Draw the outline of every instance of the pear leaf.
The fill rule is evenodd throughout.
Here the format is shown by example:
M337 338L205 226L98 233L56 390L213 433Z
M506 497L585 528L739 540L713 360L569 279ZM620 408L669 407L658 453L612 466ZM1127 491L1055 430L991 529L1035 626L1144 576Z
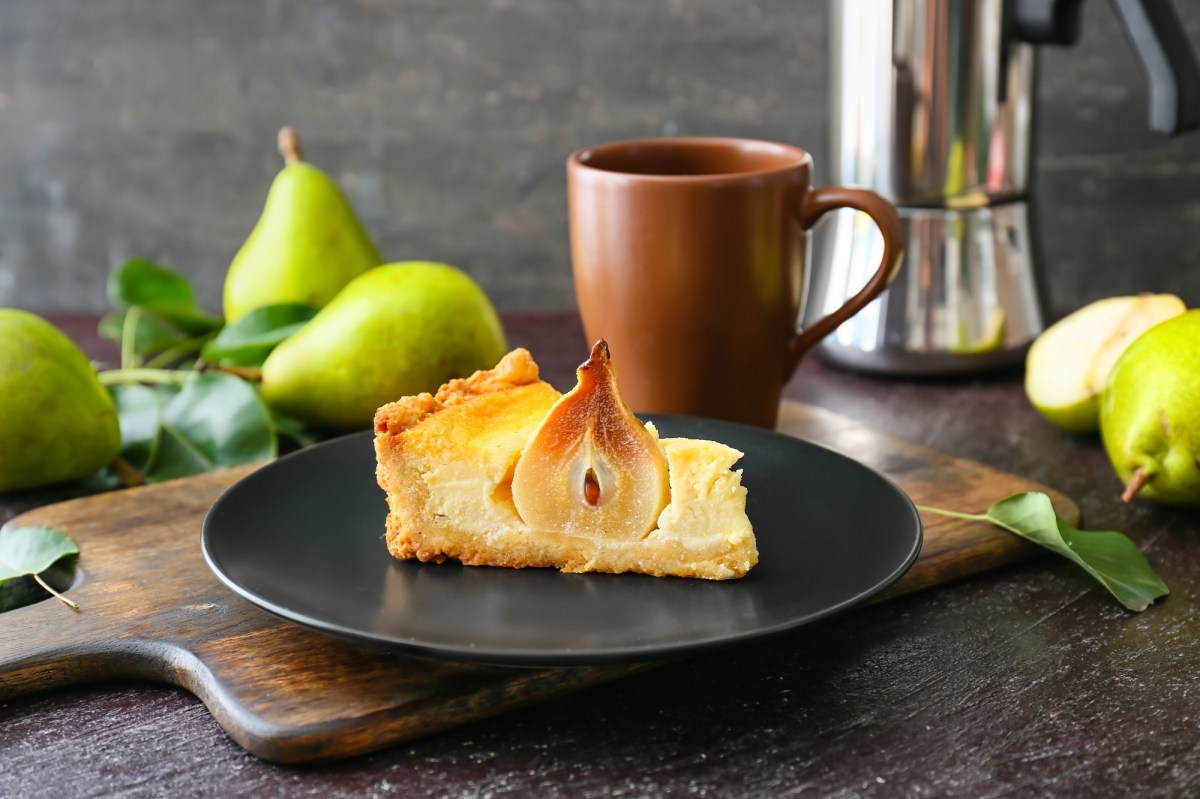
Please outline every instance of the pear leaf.
M277 455L277 442L270 412L254 387L240 378L220 372L194 372L176 394L164 386L158 389L165 396L158 449L144 474L148 482L154 482L201 473L214 469L272 459Z
M1089 573L1106 588L1129 610L1142 611L1157 599L1168 594L1169 590L1157 575L1135 543L1120 532L1084 532L1067 525L1054 512L1049 497L1042 492L1026 492L1006 498L990 506L986 515L994 524L1070 559Z
M268 405L272 418L272 422L279 439L281 451L291 451L313 445L328 438L334 434L329 431L315 428Z
M269 460L277 455L280 447L299 448L319 440L320 435L289 418L278 416L263 400L256 382L259 367L271 350L315 316L317 309L305 304L282 304L260 309L226 328L222 319L208 315L196 306L193 289L182 275L145 260L133 258L111 273L107 292L117 310L101 319L100 334L122 343L121 368L100 372L99 379L109 390L118 412L122 433L121 457L108 472L109 482L129 485L173 479L231 466Z
M77 610L78 605L60 594L47 580L51 568L59 571L53 579L64 591L73 577L73 569L63 569L66 565L65 559L78 555L79 549L75 542L63 532L49 528L32 526L6 530L0 533L0 613L38 601L46 595L30 585L30 578L43 589Z
M157 265L145 259L134 258L127 261L111 273L107 285L108 300L116 307L151 306L158 304L187 306L194 302L193 290L185 278L172 270Z
M205 473L218 467L178 429L164 423L160 433L161 438L156 459L144 475L147 482L158 482Z
M143 310L138 317L134 335L134 341L131 345L133 354L142 356L168 349L187 339L189 335L158 315ZM101 318L98 328L99 335L113 341L122 342L125 332L125 326L128 309L107 314Z
M274 347L300 329L320 310L312 305L296 303L281 303L257 308L223 328L214 338L206 343L201 353L203 358L212 363L241 366L261 366Z
M121 447L121 457L135 469L144 474L157 455L160 443L164 399L162 392L140 384L119 384L108 387L118 414L122 442Z
M1098 581L1126 608L1133 611L1142 611L1157 599L1168 594L1170 590L1157 575L1135 543L1122 533L1107 531L1096 532L1076 530L1056 515L1049 497L1041 492L1023 492L1003 499L990 506L985 514L971 514L925 506L917 506L919 510L959 518L990 522L1025 539L1059 554L1076 563Z
M119 309L138 306L151 313L159 316L191 335L200 335L219 328L222 323L221 319L211 316L197 307L192 287L182 275L143 259L130 259L110 275L107 290L110 302Z

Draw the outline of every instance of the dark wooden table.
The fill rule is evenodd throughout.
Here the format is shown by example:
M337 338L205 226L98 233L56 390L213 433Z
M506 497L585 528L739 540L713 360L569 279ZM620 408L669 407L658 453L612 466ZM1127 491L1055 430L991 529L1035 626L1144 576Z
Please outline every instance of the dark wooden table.
M1063 435L1036 416L1024 400L1018 372L975 380L914 382L869 378L833 369L813 358L787 389L790 397L828 408L904 437L1027 476L1066 492L1080 503L1087 528L1125 530L1145 551L1173 594L1143 614L1128 614L1072 565L1049 557L851 613L768 643L696 658L359 759L317 767L281 767L256 760L229 740L196 699L182 691L137 683L78 688L0 704L0 796L401 796L864 796L1197 795L1200 787L1200 516L1146 504L1124 505L1098 440ZM586 344L573 313L507 315L510 339L535 351L547 378L561 389L570 385ZM94 337L94 317L53 317L95 357L112 359L113 349ZM0 496L0 522L32 506L65 498L65 491Z

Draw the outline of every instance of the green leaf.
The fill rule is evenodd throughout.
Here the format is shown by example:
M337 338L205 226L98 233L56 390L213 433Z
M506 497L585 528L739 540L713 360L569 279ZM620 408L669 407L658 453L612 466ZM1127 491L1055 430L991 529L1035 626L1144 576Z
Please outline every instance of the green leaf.
M216 372L196 373L166 405L163 422L176 429L187 438L216 466L228 466L265 460L275 456L274 432L266 405L252 385L232 375Z
M76 573L74 557L66 557L39 573L36 579L30 574L0 582L0 614L5 612L37 603L46 599L48 591L43 585L48 586L49 590L60 595L73 585Z
M0 536L0 611L37 601L45 595L39 592L29 592L26 578L31 578L47 591L78 610L77 605L61 595L41 576L65 558L78 555L79 548L71 538L60 531L44 527L22 527L4 531Z
M0 581L19 576L36 574L46 569L62 557L79 554L78 546L63 532L45 527L20 527L0 535Z
M331 435L329 431L314 428L268 405L272 418L272 422L280 441L281 451L285 448L289 451L306 447L318 443Z
M136 333L134 337L133 351L138 357L168 349L187 339L190 335L158 315L143 310L137 320ZM128 310L123 310L108 314L101 318L98 329L100 335L114 341L121 342Z
M196 306L193 289L185 278L175 272L142 259L130 259L110 275L107 288L110 302L119 309L140 306L145 310L162 317L192 336L199 335L220 328L221 320L204 312Z
M139 384L119 384L108 387L118 414L121 437L121 455L131 466L144 474L155 458L159 447L164 399L163 392Z
M160 443L156 458L151 467L143 474L148 482L159 482L203 473L218 468L200 450L179 431L169 425L163 425L160 434Z
M1143 554L1129 538L1118 532L1084 532L1071 527L1056 516L1048 496L1040 492L1026 492L1009 497L994 504L988 509L986 517L996 525L1055 552L1077 563L1109 590L1127 608L1134 611L1143 611L1155 600L1169 593L1169 589L1155 573Z
M177 273L144 259L135 258L127 261L111 273L107 286L107 293L111 304L117 307L146 306L160 304L188 306L194 303L193 290L185 278Z
M144 475L148 481L155 482L199 473L219 468L271 459L277 454L277 442L270 412L253 386L232 375L216 372L197 372L164 404L158 451Z
M216 337L205 345L202 351L202 357L209 362L241 366L260 366L274 347L303 327L320 310L312 305L285 303L257 308L221 330Z

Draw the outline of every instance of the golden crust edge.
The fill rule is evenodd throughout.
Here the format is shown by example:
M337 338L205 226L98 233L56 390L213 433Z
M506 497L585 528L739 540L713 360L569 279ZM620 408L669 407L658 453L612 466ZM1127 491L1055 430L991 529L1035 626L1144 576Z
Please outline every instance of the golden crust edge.
M374 428L377 435L395 435L413 427L444 408L462 404L482 395L539 382L539 368L527 349L516 348L505 355L493 369L476 371L470 377L454 379L440 387L436 395L427 392L401 398L378 408L374 418Z
M423 562L441 563L447 560L456 560L465 565L511 568L555 568L568 573L638 573L658 577L674 577L716 580L737 579L745 576L758 562L757 548L753 545L746 549L731 548L727 552L691 562L677 561L671 570L650 568L636 561L636 543L618 552L615 557L603 552L585 555L562 544L523 546L508 542L506 550L478 546L479 534L467 534L463 542L440 535L393 526L393 518L389 516L387 538L388 551L399 559L416 559Z

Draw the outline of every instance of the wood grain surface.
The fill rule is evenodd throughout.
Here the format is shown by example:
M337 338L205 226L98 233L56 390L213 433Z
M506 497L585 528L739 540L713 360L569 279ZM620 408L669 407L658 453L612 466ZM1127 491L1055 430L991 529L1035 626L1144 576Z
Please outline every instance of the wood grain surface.
M15 519L14 524L47 524L67 531L82 546L81 578L70 594L84 609L75 614L56 602L45 602L13 612L13 623L0 628L0 699L72 684L123 678L147 679L179 685L198 696L229 735L258 757L283 763L328 760L364 753L642 670L643 664L581 668L513 669L433 661L333 638L275 618L231 593L208 571L199 550L199 530L206 511L219 494L253 466L47 506ZM894 438L827 411L787 403L779 428L838 449L890 475L919 503L975 511L1000 496L1041 486L987 466ZM916 564L887 595L903 593L973 574L1032 554L1036 549L991 526L938 516L926 518L925 546ZM1059 513L1074 522L1079 510L1069 498L1050 492Z

